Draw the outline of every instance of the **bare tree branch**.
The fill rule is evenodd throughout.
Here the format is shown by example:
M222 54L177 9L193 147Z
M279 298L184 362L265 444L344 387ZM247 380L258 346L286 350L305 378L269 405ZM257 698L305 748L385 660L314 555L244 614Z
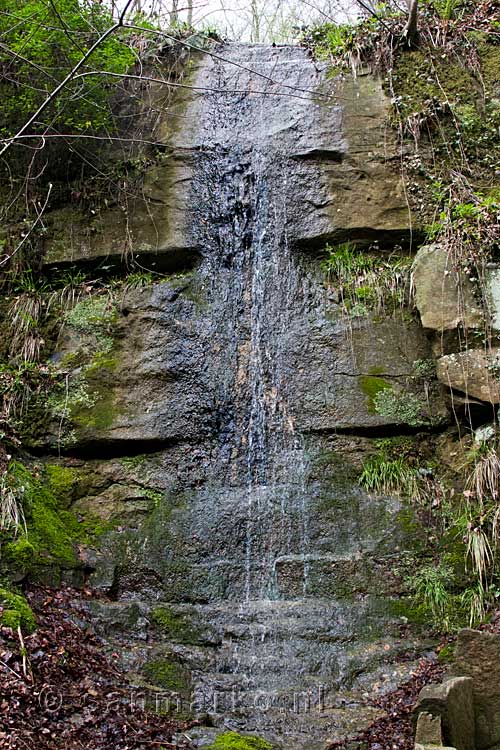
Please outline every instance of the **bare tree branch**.
M293 86L284 82L277 81L271 77L254 69L187 41L179 39L165 32L154 29L143 29L142 27L132 24L125 24L124 28L137 30L146 33L151 33L170 40L192 50L202 52L219 61L230 64L265 80L272 84L281 86L285 88L303 93L310 93L320 98L323 96L312 90L299 87Z
M226 89L195 86L170 81L163 79L140 75L126 74L103 71L90 71L73 76L73 80L94 76L99 76L142 81L147 81L164 85L175 88L180 88L210 93L235 94L246 94L253 95L274 96L286 98L295 98L312 102L311 96L302 96L298 94L278 92L266 90L238 89ZM321 95L314 95L319 99ZM0 152L1 157L2 151Z

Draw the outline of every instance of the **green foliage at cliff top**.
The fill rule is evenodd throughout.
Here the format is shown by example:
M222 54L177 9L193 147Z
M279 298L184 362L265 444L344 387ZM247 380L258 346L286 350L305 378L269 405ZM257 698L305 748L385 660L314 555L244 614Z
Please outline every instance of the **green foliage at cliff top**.
M0 86L0 136L11 136L38 107L83 56L104 31L112 25L112 19L104 6L95 2L72 0L58 0L56 4L43 0L4 0L0 14L0 63L4 74ZM90 76L76 80L68 86L63 96L58 97L29 132L34 133L48 132L49 135L59 131L75 133L95 132L110 124L109 86L102 78ZM135 62L135 56L122 39L115 35L110 37L93 52L82 72L101 71L123 73Z
M488 2L466 3L455 0L420 0L418 19L419 38L410 45L404 35L408 12L399 10L391 2L377 6L376 16L370 15L353 26L326 23L310 30L303 41L317 56L332 61L332 74L365 66L381 76L392 105L392 121L402 135L418 141L422 139L433 144L434 169L444 168L475 173L490 180L500 163L500 149L498 135L500 124L498 97L500 89L500 46L497 41L500 24L500 8Z

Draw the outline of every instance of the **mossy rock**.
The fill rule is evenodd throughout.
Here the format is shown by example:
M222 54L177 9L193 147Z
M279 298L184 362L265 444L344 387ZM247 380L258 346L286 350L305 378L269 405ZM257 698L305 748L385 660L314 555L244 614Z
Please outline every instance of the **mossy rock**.
M403 98L400 104L400 112L409 115L422 109L428 101L434 98L440 100L446 95L451 103L469 102L477 94L478 86L471 72L461 65L441 58L436 54L435 60L430 56L428 50L417 50L398 56L395 62L393 74L396 95ZM435 70L437 66L437 77Z
M365 375L359 377L359 385L361 390L367 398L367 406L369 414L376 414L375 399L378 394L384 389L388 389L392 387L390 383L377 375Z
M34 631L36 627L36 619L27 601L23 595L19 593L15 593L4 588L0 588L0 605L2 609L0 616L0 624L15 630L19 627L25 632L30 633Z
M74 568L79 566L75 545L91 541L106 530L105 524L90 517L80 520L68 507L80 476L75 470L54 464L50 464L41 472L36 471L32 473L28 467L17 461L11 464L10 470L12 478L20 494L27 525L27 535L6 543L3 552L3 560L7 575L23 573L35 573L38 567L54 566L65 568Z
M153 609L151 613L151 619L156 629L169 639L178 643L192 645L196 645L204 642L202 636L201 628L190 619L188 615L176 613L172 608L163 606Z
M234 731L230 731L219 735L214 742L206 750L272 750L273 746L270 742L253 735L242 735Z
M470 164L489 169L498 162L498 129L500 122L497 100L500 89L498 70L500 69L500 50L498 45L489 43L487 36L478 32L470 32L469 36L477 49L478 73L458 59L454 62L449 56L441 55L441 51L415 50L397 56L393 69L391 94L397 103L394 113L395 122L403 122L416 114L422 114L422 118L439 116L440 124L432 134L434 165L454 167L455 163L450 157L452 150L465 151Z
M76 488L80 479L80 474L77 470L57 464L47 464L45 467L45 474L49 490L50 490L59 504L63 507L69 507L74 497Z
M179 663L168 658L158 658L149 661L144 665L143 670L145 676L151 684L165 690L178 693L188 694L191 686L191 678L189 670Z
M33 564L36 552L34 546L26 537L22 537L11 542L6 543L3 548L3 552L2 556L12 570L22 574L29 570Z
M112 345L112 340L109 336L109 332L111 328L116 322L118 314L114 301L107 295L92 295L83 298L76 303L65 315L65 320L68 325L82 334L91 335L102 345L101 348L106 349Z

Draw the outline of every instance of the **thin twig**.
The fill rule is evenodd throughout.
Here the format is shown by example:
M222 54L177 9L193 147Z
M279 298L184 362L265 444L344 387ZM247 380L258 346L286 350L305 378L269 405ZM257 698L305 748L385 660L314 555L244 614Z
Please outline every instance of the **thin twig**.
M3 258L0 262L0 266L4 265L15 256L30 236L42 218L48 203L53 186L52 183L49 183L49 187L45 201L42 207L30 229L20 242L12 253Z
M216 60L227 63L252 74L256 76L264 79L273 84L281 86L288 89L306 93L317 94L312 90L306 89L275 80L269 76L256 70L206 49L190 42L179 39L165 32L153 29L144 29L139 26L131 24L125 24L123 28L138 30L144 33L152 33L161 37L166 38L179 44L189 49L201 52Z
M81 73L74 76L73 80L94 76L102 76L152 82L176 88L180 88L211 93L217 93L233 95L236 94L272 96L287 98L294 98L304 100L310 102L312 101L311 97L302 96L297 94L276 92L264 90L238 89L227 89L193 86L147 76L128 74L115 73L104 71L88 71L90 72Z
M0 664L10 671L16 678L23 682L23 677L10 667L7 663L0 659Z
M20 624L17 628L17 633L20 644L20 651L22 658L22 666L23 672L25 679L28 679L27 662L26 649Z

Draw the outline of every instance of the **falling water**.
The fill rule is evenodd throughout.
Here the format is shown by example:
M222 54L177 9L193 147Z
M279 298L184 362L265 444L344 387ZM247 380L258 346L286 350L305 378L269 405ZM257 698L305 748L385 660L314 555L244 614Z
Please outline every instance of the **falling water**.
M200 273L209 304L203 318L206 368L217 364L213 385L218 430L207 482L193 493L182 521L171 533L171 547L187 569L188 595L195 604L200 620L214 628L221 642L218 648L192 654L195 692L206 697L219 723L280 739L288 750L316 750L343 720L336 712L335 689L354 682L359 656L349 651L349 643L373 637L372 622L378 623L376 606L370 598L337 598L334 581L359 574L370 514L360 510L363 500L356 486L336 497L343 514L333 521L321 509L325 494L338 492L322 477L311 479L309 452L325 450L321 437L304 437L298 428L295 395L290 385L296 364L296 332L326 327L323 288L289 237L290 209L308 211L295 200L304 171L302 155L313 148L309 134L310 125L327 117L329 102L319 101L314 92L323 81L323 72L300 48L233 45L223 47L226 60L205 58L197 69L195 86L208 89L190 106L179 144L197 154L192 181L193 241L203 252ZM326 694L332 699L329 711L295 711L297 696ZM281 83L272 85L263 75ZM314 162L306 168L314 174Z

